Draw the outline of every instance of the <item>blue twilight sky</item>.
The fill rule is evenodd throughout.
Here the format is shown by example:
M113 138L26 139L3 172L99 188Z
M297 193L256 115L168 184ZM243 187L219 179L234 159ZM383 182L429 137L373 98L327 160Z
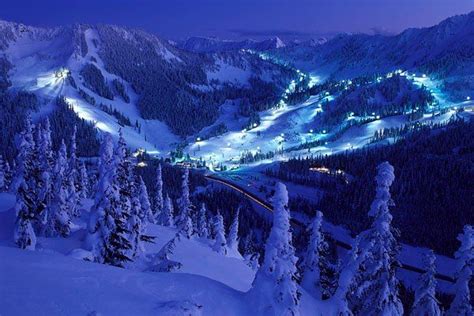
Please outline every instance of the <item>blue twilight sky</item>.
M468 12L474 10L474 0L166 0L3 0L0 6L0 19L45 26L71 24L76 22L87 23L108 23L138 27L168 38L177 39L198 35L203 36L215 36L223 38L258 38L278 35L284 38L325 36L339 32L396 33L408 27L432 26L447 17Z

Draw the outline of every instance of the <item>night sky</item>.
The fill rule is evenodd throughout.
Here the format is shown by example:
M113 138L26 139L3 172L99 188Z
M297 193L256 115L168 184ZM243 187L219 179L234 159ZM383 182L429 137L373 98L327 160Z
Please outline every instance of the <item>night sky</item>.
M285 38L297 38L329 36L339 32L397 33L408 27L431 26L450 16L469 12L474 9L474 0L233 0L109 0L3 0L0 9L0 19L44 26L71 24L76 22L87 23L108 23L138 27L168 38L179 39L191 36L215 36L223 38L260 38L276 35Z

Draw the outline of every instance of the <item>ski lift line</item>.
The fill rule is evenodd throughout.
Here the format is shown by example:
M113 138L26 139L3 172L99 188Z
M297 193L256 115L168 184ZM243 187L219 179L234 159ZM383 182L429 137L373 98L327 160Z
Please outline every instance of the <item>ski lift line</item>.
M209 180L219 183L232 189L242 194L246 197L255 202L267 210L273 213L273 208L270 203L264 201L258 197L254 194L243 188L239 185L232 183L227 180L218 177L213 175L205 175L204 177ZM427 272L420 268L410 265L399 262L394 265L401 269L421 274ZM435 278L451 283L455 284L455 279L450 276L444 275L439 273L435 273ZM348 250L352 249L351 245L347 243L333 238L335 244L339 247ZM304 228L303 224L291 218L291 223L295 226L299 226L300 228Z

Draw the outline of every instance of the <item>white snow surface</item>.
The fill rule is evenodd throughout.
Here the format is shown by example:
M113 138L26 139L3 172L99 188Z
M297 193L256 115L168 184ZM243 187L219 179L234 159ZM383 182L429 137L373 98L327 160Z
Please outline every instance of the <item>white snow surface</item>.
M67 238L38 238L38 244L35 251L20 250L13 245L14 207L14 196L3 192L0 196L0 275L0 315L16 315L253 315L258 307L252 304L248 296L255 273L240 256L222 256L211 249L212 241L198 238L187 239L183 238L176 243L176 247L170 259L182 263L182 269L172 273L146 272L146 268L149 263L146 258L138 260L125 269L89 262L82 260L91 254L83 248L86 233L80 221L87 219L87 210L83 210L83 216L74 222L78 229ZM156 237L155 243L146 245L146 254L152 255L158 252L164 244L175 236L177 229L149 224L147 233ZM318 302L303 291L300 309L303 315L324 315L331 309L327 304ZM84 199L83 204L90 208L91 201Z

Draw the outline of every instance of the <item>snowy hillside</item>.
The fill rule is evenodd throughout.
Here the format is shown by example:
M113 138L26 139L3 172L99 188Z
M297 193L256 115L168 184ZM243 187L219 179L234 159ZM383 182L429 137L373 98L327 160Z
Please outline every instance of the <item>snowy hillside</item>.
M385 73L399 68L427 73L442 78L454 76L458 77L471 76L474 69L474 65L472 53L473 47L474 11L468 14L451 17L432 27L417 29L408 29L395 36L356 34L341 34L321 45L300 45L272 51L270 54L278 58L291 63L303 70L325 78L332 76L342 79L348 79L362 75ZM469 80L461 85L469 87Z
M228 96L235 98L240 93L254 94L257 88L249 83L258 80L277 91L282 89L293 75L292 71L249 54L240 52L212 55L201 55L183 51L152 35L139 31L112 26L96 26L77 25L73 27L61 27L53 29L37 28L2 21L0 28L1 49L8 64L7 73L12 89L33 92L41 99L40 113L48 115L54 108L54 98L64 96L79 116L92 123L101 131L115 133L121 126L129 144L134 148L143 148L153 154L166 153L180 142L183 135L191 134L203 127L210 125L218 118L220 106ZM99 71L85 78L82 72L85 67L92 65ZM96 87L102 81L101 87L111 92L104 94ZM131 61L138 58L138 62Z
M234 51L244 49L249 49L259 51L264 51L273 49L277 49L287 46L280 38L276 37L260 41L250 40L237 41L227 40L221 40L214 38L192 37L182 42L178 43L178 46L186 50L203 53L216 52Z

